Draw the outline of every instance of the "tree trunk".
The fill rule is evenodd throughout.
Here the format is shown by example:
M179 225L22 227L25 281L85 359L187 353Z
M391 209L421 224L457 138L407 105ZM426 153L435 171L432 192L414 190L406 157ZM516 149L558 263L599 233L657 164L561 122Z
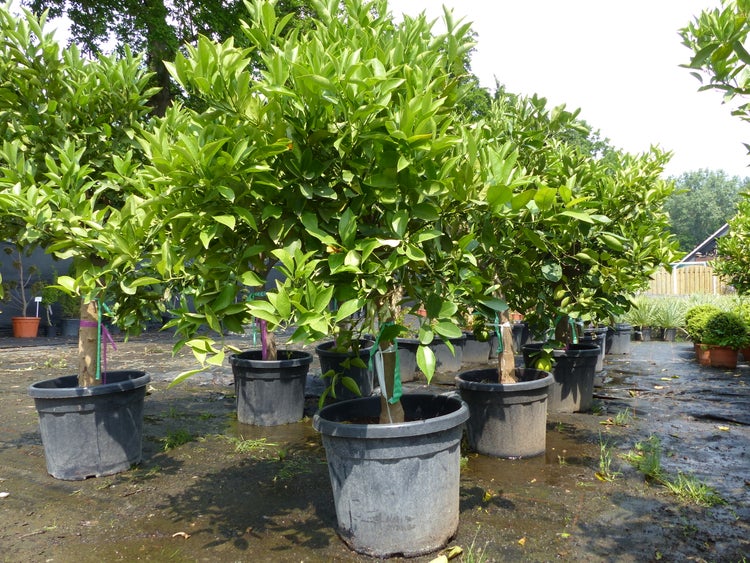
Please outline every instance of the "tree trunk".
M391 348L391 343L381 343L380 346L383 357L385 388L385 392L381 391L381 410L379 423L383 424L388 423L399 423L404 422L404 411L400 400L393 404L389 403L385 396L392 397L395 381L395 369L397 352Z
M79 329L78 362L79 367L78 372L78 386L85 387L99 385L102 381L96 379L98 346L98 312L96 302L84 302L82 299L80 310L80 318L82 322Z
M501 335L503 346L503 351L499 358L500 383L514 383L518 382L515 367L515 357L513 349L513 339L512 326L504 314L501 330Z

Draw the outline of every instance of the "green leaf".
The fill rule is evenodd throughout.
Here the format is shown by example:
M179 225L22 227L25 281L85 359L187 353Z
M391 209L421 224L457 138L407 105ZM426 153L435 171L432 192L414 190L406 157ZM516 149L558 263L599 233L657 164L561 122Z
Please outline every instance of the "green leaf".
M559 213L562 215L573 218L580 221L593 224L595 221L588 213L578 212L576 211L566 210Z
M429 384L435 372L436 366L436 361L434 353L428 346L420 345L417 350L416 361L420 370L425 376Z
M357 225L356 218L350 208L347 208L341 215L338 228L342 244L346 248L351 248L354 244L357 231Z
M216 222L226 225L230 230L235 230L236 221L235 217L230 215L218 215L213 217Z
M355 298L347 301L342 304L341 305L336 313L335 320L337 323L349 317L358 311L363 307L363 300Z
M438 334L445 338L459 338L462 336L462 332L460 328L455 324L450 322L439 322L434 325L434 331Z

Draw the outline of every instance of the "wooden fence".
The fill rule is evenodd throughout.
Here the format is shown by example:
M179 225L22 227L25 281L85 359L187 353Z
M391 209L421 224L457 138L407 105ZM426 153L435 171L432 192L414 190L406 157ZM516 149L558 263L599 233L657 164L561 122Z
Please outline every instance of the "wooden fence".
M734 293L734 289L713 273L713 269L709 263L698 263L687 265L675 265L671 273L663 269L659 271L652 277L649 289L643 293L649 295L680 295L703 294L729 294Z

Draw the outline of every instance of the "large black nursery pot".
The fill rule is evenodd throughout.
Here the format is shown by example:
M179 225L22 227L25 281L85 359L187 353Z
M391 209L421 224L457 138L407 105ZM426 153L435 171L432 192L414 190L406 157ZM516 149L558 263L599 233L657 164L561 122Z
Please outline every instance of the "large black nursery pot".
M416 373L418 369L416 358L420 340L411 338L396 338L398 352L400 376L402 382L408 382L413 381L416 377Z
M464 332L465 339L463 344L462 357L462 365L473 364L487 364L490 356L490 338L484 341L478 340L473 332Z
M607 337L608 341L607 354L618 355L629 354L631 351L631 340L633 329L632 325L624 323L616 323L614 327L610 327ZM650 327L645 327L642 331L642 340L646 341L650 339ZM648 328L648 337L644 336Z
M112 371L106 373L104 384L90 387L79 387L77 376L73 375L34 383L28 389L28 393L34 400L39 417L41 435L48 472L55 478L66 480L78 480L109 475L124 471L141 461L142 451L143 408L146 387L151 377L140 371Z
M362 368L354 366L345 367L343 364L348 360L355 358L355 354L350 350L343 352L339 352L333 349L337 344L332 340L320 344L315 348L321 367L321 373L324 374L331 370L343 377L351 377L356 383L363 398L369 396L373 390L373 372L368 368ZM372 340L362 339L359 343L358 357L368 366L371 348L376 344ZM344 387L340 379L334 387L335 396L336 400L352 399L359 396Z
M453 347L453 353L446 343L440 338L436 337L429 346L435 356L436 365L435 372L431 381L432 383L449 384L453 385L456 372L461 369L463 362L463 349L466 341L466 337L463 333L460 337L447 339Z
M554 377L554 381L550 388L547 402L548 412L559 413L585 412L590 410L593 400L593 388L596 365L599 353L599 346L589 343L568 344L567 349L559 349L553 350L554 364L552 372ZM523 347L524 364L529 367L534 365L535 357L542 348L543 343L532 343Z
M550 372L533 369L516 369L517 383L498 383L498 373L496 367L462 372L455 378L461 397L468 407L470 414L466 427L469 446L478 453L502 458L522 458L536 456L546 452L547 395L554 378Z
M252 350L230 356L230 361L234 377L237 402L237 415L239 423L263 426L272 426L297 422L303 417L304 408L306 376L313 359L312 353L296 350L277 350L277 360L262 360L262 350Z
M584 335L580 342L587 343L593 343L600 347L599 357L598 357L595 370L597 373L603 371L604 363L604 357L606 352L607 342L607 336L609 331L608 327L594 327L590 328L584 329Z
M407 423L377 424L380 407L379 396L338 402L325 407L314 417L313 426L321 433L326 454L337 517L339 534L349 547L358 552L382 558L394 555L415 556L441 549L456 533L459 515L460 443L464 424L469 415L468 409L457 397L431 394L404 394L401 399Z

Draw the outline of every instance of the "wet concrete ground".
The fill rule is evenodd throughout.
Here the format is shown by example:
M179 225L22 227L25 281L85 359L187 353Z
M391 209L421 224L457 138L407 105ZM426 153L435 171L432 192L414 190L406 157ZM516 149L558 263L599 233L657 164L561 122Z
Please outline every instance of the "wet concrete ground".
M0 561L290 561L368 561L348 550L336 535L335 515L323 449L310 421L268 429L237 424L230 367L217 368L177 388L167 389L168 380L194 364L186 353L172 359L169 337L148 334L109 352L110 369L143 369L153 375L145 408L143 463L123 474L78 482L60 481L47 476L35 409L25 390L32 382L74 372L76 343L59 339L19 343L0 339L0 537ZM464 548L463 561L745 561L750 551L750 364L742 362L734 372L697 366L690 343L634 342L630 355L605 358L604 386L597 389L594 413L548 416L547 455L525 460L499 460L464 452L467 459L462 471L460 527L452 545ZM667 474L689 473L716 489L727 504L707 508L679 499L657 483L650 483L621 456L652 435L662 443L662 466ZM599 480L602 443L612 456L611 471L621 473L611 482ZM165 444L180 433L193 440L165 452ZM248 339L236 339L237 346L248 348ZM437 554L412 560L431 561ZM310 400L308 415L313 413L315 400Z

